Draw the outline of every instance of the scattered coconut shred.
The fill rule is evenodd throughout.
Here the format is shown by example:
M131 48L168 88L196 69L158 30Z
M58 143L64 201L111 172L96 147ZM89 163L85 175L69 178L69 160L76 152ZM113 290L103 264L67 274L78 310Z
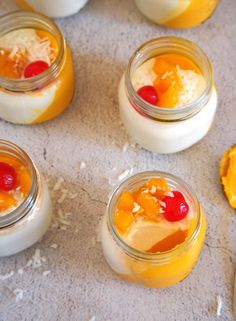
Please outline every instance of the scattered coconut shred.
M218 317L222 315L223 301L221 296L219 295L217 295L217 303L216 316Z

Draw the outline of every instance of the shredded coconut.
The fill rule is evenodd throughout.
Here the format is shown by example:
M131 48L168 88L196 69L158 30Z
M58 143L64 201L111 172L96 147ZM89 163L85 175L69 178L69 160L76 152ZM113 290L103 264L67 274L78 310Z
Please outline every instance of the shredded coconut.
M64 181L64 180L61 176L57 181L55 185L54 186L53 191L56 191L60 189L62 184Z
M169 191L170 192L166 192L165 195L170 197L174 197L174 196L173 192Z
M70 193L69 196L70 199L75 199L78 195L78 193Z
M223 304L222 297L220 295L217 295L217 307L216 314L219 318L220 315L221 317Z
M52 271L48 270L43 272L43 276L46 276L50 274L51 272Z
M126 142L123 147L122 150L122 152L126 152L129 146L129 143Z
M50 66L52 61L55 57L55 49L51 47L51 42L49 38L40 38L34 29L19 29L21 30L16 30L9 33L0 38L0 47L11 52L9 56L12 59L16 58L17 59L23 55L27 55L29 62L38 61L38 60L45 61Z
M21 275L25 272L24 271L23 268L21 268L17 270L17 273Z
M151 190L150 188L150 192L151 194L155 194L157 189L156 190L156 186L152 185Z
M53 245L52 243L50 247L54 249L57 249L58 247L59 246L55 243L53 243Z
M61 202L62 204L65 199L67 195L68 192L69 191L64 189L62 192L62 193L61 197L57 200L57 203L61 204Z
M162 207L166 208L166 203L162 201L159 201L159 203Z
M41 267L42 263L46 262L46 258L41 256L40 249L36 249L34 254L30 260L28 261L27 266L32 266L33 268L37 268Z
M85 162L81 162L80 167L81 170L85 168L86 168L86 163Z
M202 75L197 73L192 70L186 70L182 69L178 66L176 66L177 74L177 75L180 79L181 83L183 89L179 97L179 101L176 106L177 107L184 106L192 102L198 98L203 92L206 84L204 79Z
M3 281L12 277L15 273L16 272L12 271L3 275L0 275L0 281Z
M16 303L22 300L23 298L23 297L25 290L20 289L16 289L12 292L15 294L16 298L15 297Z
M135 203L134 202L134 207L132 211L133 213L137 213L141 208L139 204Z

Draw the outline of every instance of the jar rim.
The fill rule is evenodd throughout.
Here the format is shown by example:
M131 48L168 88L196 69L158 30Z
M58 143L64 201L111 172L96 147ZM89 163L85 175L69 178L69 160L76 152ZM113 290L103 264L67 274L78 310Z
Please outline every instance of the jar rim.
M181 253L189 247L196 238L199 232L201 224L202 218L202 213L200 204L196 196L191 187L187 184L181 179L174 175L165 172L153 170L154 171L147 171L141 172L131 176L120 183L115 189L109 199L107 207L108 221L107 219L108 228L113 238L119 247L129 256L135 259L147 261L151 261L157 263L163 263L167 261L173 257L173 253L176 256ZM127 184L138 179L139 183L143 179L147 180L155 177L159 177L172 180L173 182L177 182L191 197L196 209L196 218L195 227L190 236L181 244L177 246L177 247L165 252L153 253L149 253L137 250L127 244L121 237L117 231L115 226L113 217L114 213L113 210L116 205L117 198L124 189Z
M18 92L32 91L37 89L48 83L48 81L55 77L60 71L64 62L65 48L65 40L59 28L55 22L51 19L45 15L41 13L30 12L22 10L17 10L0 16L0 37L1 37L13 31L28 28L33 28L36 23L38 30L40 27L48 31L55 37L58 44L58 53L56 58L53 62L49 67L49 68L38 75L25 79L24 78L16 79L5 77L0 77L0 86L8 90ZM18 21L19 25L16 25Z
M12 211L2 216L0 214L0 229L7 227L17 222L23 218L30 211L34 204L38 193L38 173L36 168L32 160L26 152L21 148L15 144L11 142L6 140L0 139L0 153L13 156L15 152L15 159L20 159L26 163L30 172L31 178L31 186L28 194L19 206Z
M161 37L153 38L138 47L130 58L127 67L125 74L125 85L128 95L128 97L135 109L143 115L155 120L164 121L171 121L184 120L193 116L201 110L201 109L209 100L213 84L213 71L211 63L204 51L195 43L182 37L172 36L163 36ZM164 108L153 105L143 100L137 93L133 86L131 78L132 70L139 59L140 60L145 55L146 51L156 49L165 50L162 54L173 52L176 53L180 53L186 56L197 56L197 58L203 65L205 72L204 78L206 82L205 88L200 96L192 102L183 106L172 108ZM148 58L141 63L143 63L152 57Z

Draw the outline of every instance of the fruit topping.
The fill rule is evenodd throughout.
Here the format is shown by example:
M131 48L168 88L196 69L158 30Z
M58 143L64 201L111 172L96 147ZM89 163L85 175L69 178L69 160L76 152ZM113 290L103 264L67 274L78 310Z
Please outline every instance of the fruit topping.
M114 217L115 224L117 228L118 228L120 232L125 233L130 227L134 219L133 214L131 212L122 210L118 210Z
M220 164L220 175L225 194L230 204L233 208L236 208L236 145L234 146L233 146L223 154Z
M27 65L24 71L24 77L26 78L30 78L38 75L45 71L49 68L49 65L44 61L36 61Z
M187 236L187 231L178 230L172 234L168 235L168 236L157 243L147 250L148 253L153 253L170 251L172 249L184 242Z
M163 203L165 203L165 206L163 206L164 213L163 214L167 221L174 222L179 221L186 217L188 213L189 209L189 207L182 193L178 191L172 191L173 197L171 196L165 196L162 200Z
M155 87L151 86L145 86L140 88L139 88L137 92L138 94L142 99L150 104L154 105L156 106L158 102L158 95L156 90Z
M8 163L0 162L0 190L5 191L9 191L15 188L16 184L16 181L17 177L15 169L10 165L6 164Z

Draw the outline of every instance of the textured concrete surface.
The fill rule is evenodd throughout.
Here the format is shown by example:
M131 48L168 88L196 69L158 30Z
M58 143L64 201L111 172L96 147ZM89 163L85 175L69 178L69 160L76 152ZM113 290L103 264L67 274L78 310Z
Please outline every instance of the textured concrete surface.
M41 242L20 254L0 260L0 275L15 271L14 275L0 282L1 290L0 321L10 321L40 320L105 321L175 321L194 320L209 321L216 320L216 298L219 294L223 300L222 316L219 320L233 320L232 307L232 288L236 259L236 214L229 206L222 192L218 177L219 160L223 151L236 142L235 125L235 110L236 94L235 85L236 63L236 5L235 0L223 1L211 19L197 29L184 31L177 31L161 28L147 21L137 10L132 0L91 0L87 7L79 14L58 22L73 50L77 87L73 103L67 111L60 117L43 125L31 127L16 126L0 121L0 137L13 141L22 146L35 160L49 181L51 189L60 177L65 178L59 191L54 192L54 210L56 218L59 212L73 214L68 218L72 225L51 228ZM108 195L112 188L108 178L114 178L113 167L120 173L133 165L135 172L150 169L164 170L178 175L187 181L195 190L206 212L208 223L207 239L200 261L188 279L174 288L159 290L148 289L123 282L115 276L104 261L97 233L99 221L104 211ZM131 147L124 153L121 148L130 140L120 125L117 102L117 86L129 57L137 46L148 39L161 35L177 35L186 37L195 41L204 48L214 64L216 81L219 93L219 107L214 125L206 138L189 150L173 155L154 155L144 150ZM40 268L25 267L37 248L41 250L40 254L47 259ZM12 0L2 1L0 3L0 12L5 12L16 8ZM61 204L56 203L63 193L63 189L79 194L75 199L66 198ZM81 162L85 162L86 167L80 170ZM50 246L54 243L59 246L55 249Z

